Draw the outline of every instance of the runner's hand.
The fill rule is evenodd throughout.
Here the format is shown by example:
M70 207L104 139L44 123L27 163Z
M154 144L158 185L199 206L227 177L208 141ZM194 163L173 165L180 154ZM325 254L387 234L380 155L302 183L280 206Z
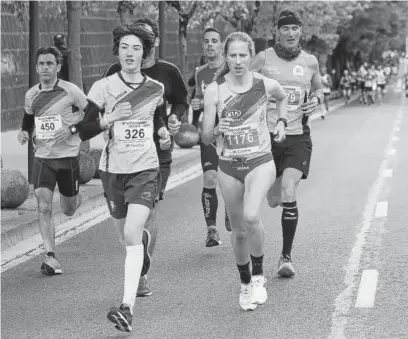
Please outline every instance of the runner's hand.
M159 142L161 151L162 150L166 150L170 148L171 146L171 139L169 131L164 127L161 127L158 132L158 134L160 138Z
M309 116L314 113L314 112L319 104L318 101L319 100L315 97L313 97L313 98L305 103L304 103L299 107L303 110L303 114L307 116Z
M172 114L169 118L168 122L168 126L170 134L170 135L174 136L179 130L181 125L181 120L180 122L175 114Z
M19 132L17 137L19 142L20 142L21 145L24 145L29 139L29 133L26 131L23 130Z
M54 138L56 142L60 142L66 139L72 135L71 131L67 127L63 127L55 132L54 137Z
M193 111L200 110L202 107L201 103L202 103L201 99L197 98L193 98L195 99L192 99L190 104L192 108Z
M131 106L129 102L122 102L124 103L119 103L111 113L104 116L106 122L110 125L114 122L120 120L122 120L128 117L132 114Z
M228 118L221 118L218 125L218 133L220 134L224 133L229 129L230 125L233 120L234 119Z
M285 131L285 125L283 121L279 121L275 128L273 133L275 142L279 143L283 142L286 138Z

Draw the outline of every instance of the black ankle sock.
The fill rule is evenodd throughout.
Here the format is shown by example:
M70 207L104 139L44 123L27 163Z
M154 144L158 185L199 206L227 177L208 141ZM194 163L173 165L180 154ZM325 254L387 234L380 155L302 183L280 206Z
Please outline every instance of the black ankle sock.
M296 229L298 221L298 211L296 201L292 202L286 202L282 203L283 208L281 222L282 222L283 242L282 254L290 256L294 238L295 237Z
M249 261L247 264L241 265L237 265L239 271L241 283L245 284L249 284L251 281L251 275L249 265Z
M217 196L216 189L213 189L203 188L202 193L202 203L205 219L207 226L211 226L216 225L216 220L218 205L218 200Z
M47 252L47 256L49 256L55 258L55 253L53 252Z
M255 257L251 255L250 254L252 265L252 274L253 276L258 275L263 275L263 259L264 255L258 256L260 257Z

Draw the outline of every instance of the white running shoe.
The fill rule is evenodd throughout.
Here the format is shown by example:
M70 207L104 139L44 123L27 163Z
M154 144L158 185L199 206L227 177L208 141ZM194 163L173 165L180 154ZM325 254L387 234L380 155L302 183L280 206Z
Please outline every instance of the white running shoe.
M265 303L268 297L266 288L264 286L267 280L262 275L258 275L256 276L252 276L251 282L252 288L250 302L254 304L260 304L258 305Z
M257 304L251 303L251 297L252 285L250 284L244 285L246 284L241 284L241 289L239 299L239 303L241 308L246 311L249 310L254 310L257 306Z

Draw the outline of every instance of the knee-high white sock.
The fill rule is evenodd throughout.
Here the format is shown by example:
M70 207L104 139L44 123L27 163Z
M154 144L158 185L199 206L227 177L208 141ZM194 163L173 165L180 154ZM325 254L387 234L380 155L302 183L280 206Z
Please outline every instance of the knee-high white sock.
M144 253L143 250L143 245L138 245L134 246L126 246L125 272L124 289L124 294L122 303L129 305L132 314L139 282L141 270L142 270Z

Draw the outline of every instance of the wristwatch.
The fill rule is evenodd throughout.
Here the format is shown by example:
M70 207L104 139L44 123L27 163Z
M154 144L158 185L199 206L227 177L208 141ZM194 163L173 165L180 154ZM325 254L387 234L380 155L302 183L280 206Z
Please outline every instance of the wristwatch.
M69 129L72 135L76 134L77 132L77 127L75 125L71 125L70 127L69 125Z
M281 120L284 124L286 129L287 127L287 119L283 118L279 118L277 121L278 124Z

